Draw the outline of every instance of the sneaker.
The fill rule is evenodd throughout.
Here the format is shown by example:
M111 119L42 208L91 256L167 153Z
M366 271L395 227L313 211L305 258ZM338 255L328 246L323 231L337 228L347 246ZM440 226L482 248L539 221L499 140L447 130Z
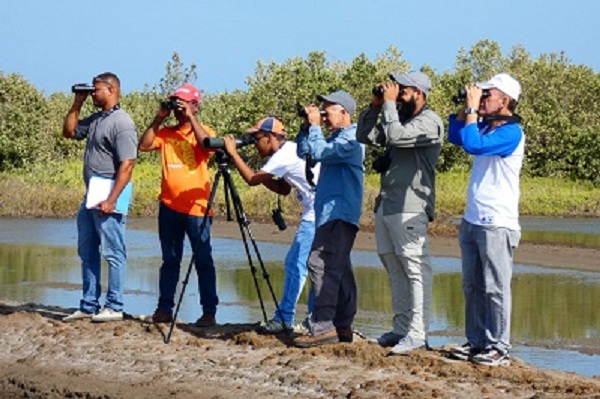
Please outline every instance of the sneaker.
M216 325L215 313L213 313L205 312L194 324L198 327L204 328L208 327L212 327Z
M402 354L410 352L417 349L426 348L426 344L425 340L420 339L411 337L412 336L408 336L401 339L396 345L391 348L390 353L393 354Z
M166 310L161 309L157 309L154 313L149 319L150 322L155 323L170 323L174 320L173 319L172 313Z
M485 350L471 357L471 361L475 363L480 365L495 366L506 366L510 365L510 356L508 352L504 352L497 349L493 348L491 349Z
M91 321L94 322L122 321L123 319L123 313L114 310L110 308L105 307L98 313L91 316Z
M268 321L266 325L262 326L262 331L272 334L277 334L282 333L288 331L293 331L293 327L289 324L284 325L282 321L274 319L273 319L269 321Z
M91 313L84 312L80 310L78 310L73 313L67 316L63 317L62 321L67 322L69 322L77 320L87 319L92 318L93 314Z
M468 342L460 346L456 346L449 351L450 356L456 359L461 360L467 361L468 360L475 355L481 352L481 350L473 347Z
M375 339L370 339L369 342L372 343L377 344L383 347L392 347L396 345L396 344L404 337L391 331L385 333L379 337Z
M316 335L310 334L298 337L294 341L294 346L302 348L306 348L323 345L324 344L330 344L339 342L337 331L334 329L324 333Z

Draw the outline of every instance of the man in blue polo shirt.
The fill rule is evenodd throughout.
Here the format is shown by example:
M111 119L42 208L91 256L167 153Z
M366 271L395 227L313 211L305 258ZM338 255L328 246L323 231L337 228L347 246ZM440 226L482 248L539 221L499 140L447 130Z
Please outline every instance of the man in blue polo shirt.
M352 325L357 308L357 298L356 285L350 258L350 254L358 229L362 207L364 146L356 141L356 124L352 123L351 116L357 106L351 95L341 90L327 95L321 95L316 98L322 102L321 111L314 104L305 108L306 116L297 138L297 152L299 157L305 160L308 155L312 160L321 163L320 174L315 197L316 230L308 263L309 275L314 289L314 308L309 323L309 334L296 338L294 344L299 347L310 347L328 343L343 342L352 342ZM320 127L322 119L331 136L325 138Z
M120 81L115 74L106 72L93 78L93 91L90 95L95 106L101 110L79 121L80 110L88 96L88 92L79 92L75 94L74 102L64 121L63 134L68 139L87 140L84 157L84 178L87 194L92 176L112 179L114 183L106 199L89 207L83 202L77 214L78 245L78 253L81 259L83 286L83 296L78 310L62 320L67 321L90 318L94 322L117 321L123 319L123 297L126 263L126 252L124 236L126 218L125 214L116 212L117 199L130 181L137 154L137 134L135 126L129 115L119 106L120 90ZM99 300L101 293L100 254L108 263L108 287L104 309L100 305Z

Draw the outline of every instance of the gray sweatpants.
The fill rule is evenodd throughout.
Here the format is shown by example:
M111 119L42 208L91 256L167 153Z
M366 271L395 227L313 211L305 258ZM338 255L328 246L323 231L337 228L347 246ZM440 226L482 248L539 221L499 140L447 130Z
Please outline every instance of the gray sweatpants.
M313 335L319 335L330 331L336 328L346 328L351 326L357 310L357 293L356 284L351 263L350 254L358 229L356 225L337 219L326 223L317 228L308 262L308 269L314 292L314 309L310 322L310 328Z
M505 352L510 349L511 283L513 265L513 251L518 245L520 238L520 231L500 227L475 225L463 220L460 227L459 238L462 256L462 264L463 276L462 282L465 299L465 327L466 337L473 348L488 349L495 348Z

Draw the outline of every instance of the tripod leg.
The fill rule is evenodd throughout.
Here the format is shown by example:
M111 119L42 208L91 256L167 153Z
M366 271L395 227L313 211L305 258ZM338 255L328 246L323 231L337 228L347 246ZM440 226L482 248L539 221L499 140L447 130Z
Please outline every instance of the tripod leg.
M224 180L225 184L229 189L240 228L240 231L254 280L262 311L265 323L268 321L261 293L256 276L256 269L253 264L246 237L247 232L253 247L254 252L261 267L263 278L266 281L276 308L277 313L280 317L285 331L289 331L288 327L283 318L274 290L270 281L270 277L266 269L257 245L249 225L250 224L244 212L241 200L229 173L225 170L224 175Z
M234 209L240 230L240 233L247 257L255 288L256 289L265 323L268 320L260 288L257 277L257 268L254 266L252 258L245 234L244 227L248 222L242 216L244 211L240 209L239 201L236 199L237 191L235 196L232 191L237 189L233 185L233 181L229 180L228 179L226 174L224 180L226 186L232 193L232 197Z
M197 248L194 247L191 259L184 279L182 285L182 287L174 314L170 326L167 336L165 338L165 343L169 343L175 325L187 284L188 284L192 268L195 262ZM215 195L222 172L218 170L214 180L206 210L201 223L198 237L201 237L205 229L212 206L214 202ZM196 246L197 242L192 245Z

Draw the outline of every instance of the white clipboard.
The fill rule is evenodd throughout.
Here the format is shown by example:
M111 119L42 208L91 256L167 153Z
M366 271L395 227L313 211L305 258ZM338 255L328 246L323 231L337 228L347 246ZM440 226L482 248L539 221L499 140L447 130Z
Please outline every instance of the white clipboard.
M112 179L96 175L92 175L89 182L86 197L86 208L89 209L95 208L101 202L107 199L114 185L115 181ZM131 181L124 187L117 200L114 212L127 215L131 201L132 191L132 185Z

